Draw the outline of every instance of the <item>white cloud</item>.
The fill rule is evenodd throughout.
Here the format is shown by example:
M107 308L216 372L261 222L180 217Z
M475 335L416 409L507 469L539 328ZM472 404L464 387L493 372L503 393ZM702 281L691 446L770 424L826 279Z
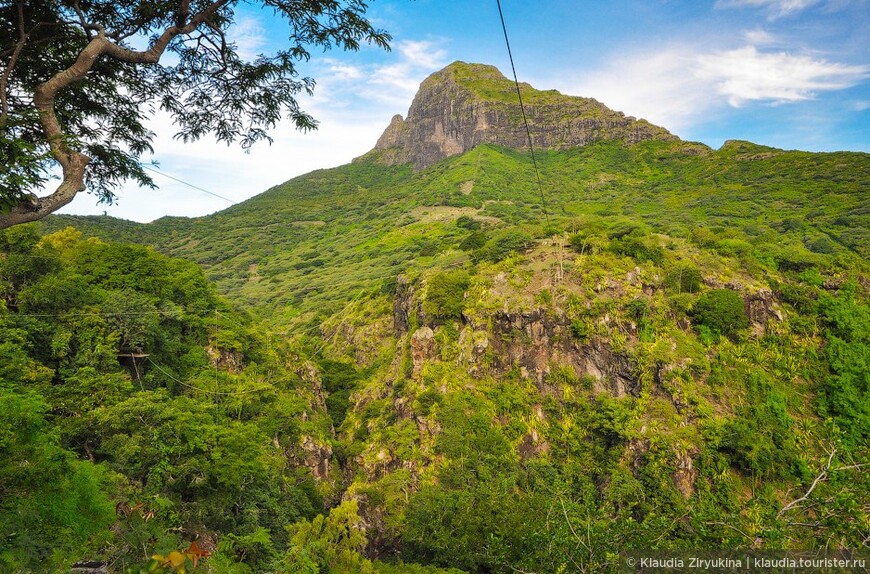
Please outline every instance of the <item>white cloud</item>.
M371 75L372 90L367 91L369 95L373 95L381 101L390 102L404 101L415 94L421 81L429 74L445 65L446 52L431 41L405 41L398 44L395 49L400 55L401 59L397 63L376 68Z
M726 97L731 105L737 107L749 101L769 101L780 103L811 99L820 91L838 90L850 87L867 78L870 66L851 66L805 56L796 56L785 52L767 53L760 52L753 45L733 50L698 56L696 60L695 75L715 87L718 94Z
M238 147L219 144L209 138L186 144L171 137L175 130L167 114L159 114L150 125L157 135L155 159L159 162L158 170L170 176L234 201L239 202L291 178L319 168L333 167L347 163L370 149L387 124L389 117L360 117L357 122L336 121L328 109L308 106L309 110L321 121L320 129L303 135L285 122L273 131L274 143L270 146L263 142L256 145L247 154ZM141 189L131 183L120 190L116 206L96 206L94 196L82 194L62 213L97 214L107 211L108 215L145 222L167 215L197 216L228 208L231 203L159 174L148 172L159 186L158 190Z
M405 41L398 44L398 49L408 65L413 68L434 68L444 66L445 51L430 41Z
M611 108L652 122L677 132L692 124L697 116L705 112L709 104L709 100L698 80L691 71L694 65L693 57L685 47L674 46L655 53L646 52L620 56L592 74L584 74L584 77L570 86L558 86L563 92L595 98Z
M256 17L240 15L233 26L228 31L228 41L235 43L238 54L242 59L251 60L256 58L263 50L267 44L267 39L266 32L260 21Z
M758 8L766 8L770 18L775 19L799 13L814 5L819 4L821 0L717 0L716 4L716 8L760 7Z
M356 66L341 64L335 63L337 64L329 66L329 72L336 78L343 80L356 80L362 78L364 75L363 71L360 67Z
M755 29L746 31L743 33L743 37L747 44L754 46L777 44L777 39L773 34L763 29L757 28Z
M765 52L752 45L736 49L699 53L689 46L674 45L654 53L644 52L619 57L600 70L576 82L566 92L597 98L610 107L643 118L679 133L713 110L728 105L736 107L752 102L782 103L795 102L812 98L821 92L849 88L870 77L870 67L847 65L816 58L779 51Z

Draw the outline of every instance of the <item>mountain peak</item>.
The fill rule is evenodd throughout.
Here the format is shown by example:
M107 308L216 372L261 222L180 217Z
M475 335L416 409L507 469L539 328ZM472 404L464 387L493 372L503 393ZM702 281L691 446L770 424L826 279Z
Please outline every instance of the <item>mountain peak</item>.
M457 61L434 73L422 82L406 117L395 115L373 150L364 156L389 165L413 163L416 169L425 168L447 157L463 153L481 144L488 143L516 149L527 149L528 143L515 85L494 66ZM582 146L599 140L616 139L631 143L652 139L678 140L665 129L609 109L594 99L563 95L556 90L540 91L527 84L521 84L520 88L535 149L563 149Z

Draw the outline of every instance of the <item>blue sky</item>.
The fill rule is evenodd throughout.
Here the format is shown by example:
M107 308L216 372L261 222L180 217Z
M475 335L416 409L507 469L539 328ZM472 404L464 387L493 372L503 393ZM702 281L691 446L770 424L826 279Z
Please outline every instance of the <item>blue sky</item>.
M870 0L753 0L675 1L665 0L553 1L501 0L519 79L541 89L556 89L567 94L592 97L617 110L659 124L684 139L719 147L726 139L744 139L785 149L870 151ZM358 53L318 52L300 70L318 81L315 96L300 98L301 105L321 122L318 131L306 134L295 132L287 121L274 131L274 145L260 144L248 153L206 139L191 145L175 141L170 119L159 115L154 120L156 158L162 172L235 201L242 201L292 177L317 169L342 165L369 150L395 113L405 115L419 83L429 74L456 60L493 64L509 76L510 67L495 0L371 0L368 15L373 22L393 35L391 53L366 46ZM63 212L108 215L147 222L163 215L201 216L224 208L230 203L157 174L158 192L129 186L121 191L116 206L96 205L94 196L82 194ZM239 49L248 54L269 51L282 42L282 24L249 4L240 6L234 37Z

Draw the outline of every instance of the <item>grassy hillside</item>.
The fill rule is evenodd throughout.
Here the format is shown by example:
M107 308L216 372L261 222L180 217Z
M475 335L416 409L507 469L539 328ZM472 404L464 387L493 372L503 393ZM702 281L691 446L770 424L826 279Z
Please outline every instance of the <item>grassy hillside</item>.
M73 224L90 233L152 244L159 250L200 263L225 295L283 321L299 313L334 308L363 289L373 288L403 273L468 259L457 247L469 233L453 223L462 215L480 218L490 238L516 225L535 239L581 230L598 235L616 226L685 240L720 254L737 256L741 265L769 269L801 268L810 265L835 265L862 268L870 251L870 158L867 154L787 152L743 142L727 142L719 151L685 142L648 142L632 146L608 141L569 151L539 154L543 199L528 155L485 145L419 173L367 163L358 163L304 175L215 215L195 219L165 218L144 226L98 218L51 218L48 230Z
M532 571L615 571L628 550L865 548L870 537L870 472L870 312L869 301L870 155L857 153L811 154L730 141L717 151L694 143L657 141L630 145L604 141L575 150L540 153L541 190L528 154L486 145L418 172L364 161L302 176L216 215L138 225L102 218L53 218L42 225L48 230L74 224L86 233L152 244L159 250L200 263L221 294L259 318L247 328L279 343L295 389L318 396L316 442L297 434L284 448L297 454L290 468L316 483L325 504L316 517L311 509L285 531L256 529L257 517L243 523L245 548L270 548L270 552L232 557L258 570L413 571L405 562L477 573ZM310 413L263 406L254 419L263 429L311 428ZM263 355L241 373L281 372L280 359ZM210 521L195 524L212 539L243 540ZM206 379L193 371L193 387Z

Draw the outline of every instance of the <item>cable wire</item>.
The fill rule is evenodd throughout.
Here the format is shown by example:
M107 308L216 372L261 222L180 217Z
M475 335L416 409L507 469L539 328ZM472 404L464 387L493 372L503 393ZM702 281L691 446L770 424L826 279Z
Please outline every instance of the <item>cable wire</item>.
M511 50L503 12L500 0L496 0L511 67L512 70L522 116L526 132L531 156L537 180L542 203L542 207L547 227L550 227L550 221L540 173L537 163L535 154L529 125L525 111L517 75Z
M168 178L184 185L226 201L234 205L239 202L215 193L193 184L187 182L149 166L142 164L140 164L142 168L148 170Z
M160 372L173 381L185 387L207 394L223 396L236 396L248 394L256 392L261 392L267 390L278 390L272 385L267 383L267 386L235 392L226 392L212 391L191 385L185 382L180 380L154 362L150 357L146 357L147 361Z

